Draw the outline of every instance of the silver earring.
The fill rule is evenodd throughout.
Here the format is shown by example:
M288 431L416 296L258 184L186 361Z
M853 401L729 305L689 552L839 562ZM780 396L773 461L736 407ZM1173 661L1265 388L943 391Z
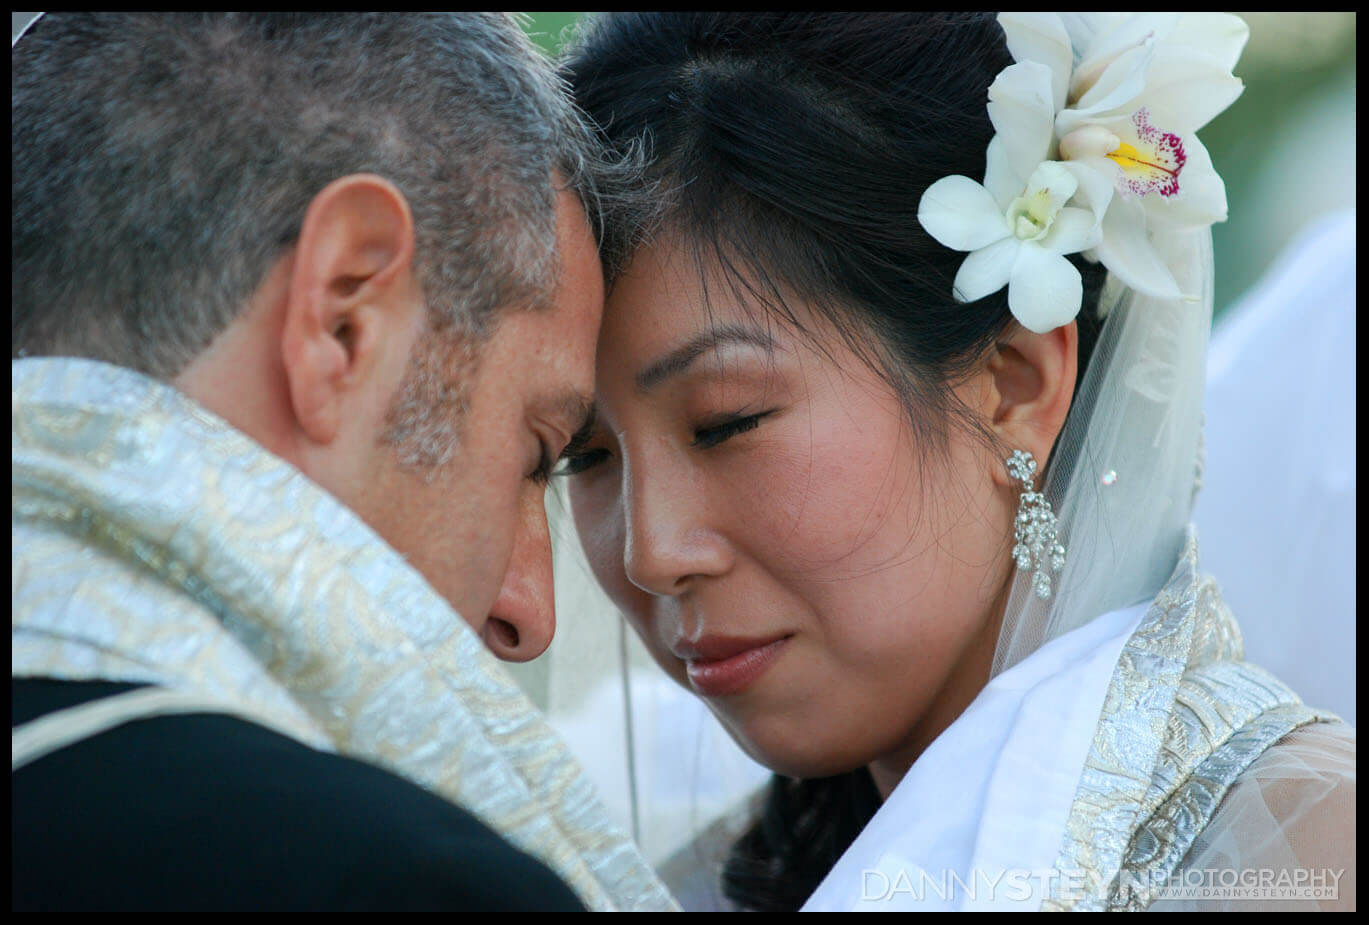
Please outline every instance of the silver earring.
M1039 598L1048 599L1052 593L1051 580L1047 567L1054 572L1062 571L1065 561L1066 550L1057 540L1057 521L1050 504L1033 486L1037 465L1031 453L1016 449L1005 462L1011 477L1024 483L1015 522L1015 544L1012 554L1018 568L1024 571L1034 569L1032 580L1033 589Z

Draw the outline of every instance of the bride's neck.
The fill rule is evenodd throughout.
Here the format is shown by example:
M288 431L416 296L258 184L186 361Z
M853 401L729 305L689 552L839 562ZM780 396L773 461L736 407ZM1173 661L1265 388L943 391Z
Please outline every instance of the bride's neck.
M989 616L980 632L973 637L950 672L947 681L899 748L871 762L868 768L882 799L887 799L909 769L926 748L962 714L987 684L1014 574L1010 571L1001 591L989 610Z

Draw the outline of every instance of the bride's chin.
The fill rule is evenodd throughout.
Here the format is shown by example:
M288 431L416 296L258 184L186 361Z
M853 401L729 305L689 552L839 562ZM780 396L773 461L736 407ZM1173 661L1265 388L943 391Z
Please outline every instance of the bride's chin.
M851 744L826 742L814 737L797 723L792 727L770 723L743 723L729 717L721 717L723 724L739 747L753 760L780 775L801 779L824 778L846 773L868 765L877 756Z

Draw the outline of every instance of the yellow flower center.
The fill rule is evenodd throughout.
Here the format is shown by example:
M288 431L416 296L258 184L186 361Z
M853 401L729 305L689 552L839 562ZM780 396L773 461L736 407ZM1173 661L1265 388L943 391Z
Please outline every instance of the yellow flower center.
M1058 209L1053 209L1049 188L1042 188L1016 198L1010 205L1007 214L1008 221L1014 235L1021 240L1038 240L1047 233Z

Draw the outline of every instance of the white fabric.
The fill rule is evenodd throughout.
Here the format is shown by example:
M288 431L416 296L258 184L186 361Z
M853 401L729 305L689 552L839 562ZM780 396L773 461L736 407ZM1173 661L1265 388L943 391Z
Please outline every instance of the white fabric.
M927 748L804 907L804 911L920 911L1034 909L1045 899L1068 813L1120 652L1144 615L1148 603L1109 613L1043 646L1030 656L994 678L962 715Z
M1241 622L1248 660L1271 670L1311 705L1326 708L1355 725L1355 499L1356 215L1353 209L1328 216L1300 233L1261 280L1214 329L1206 394L1206 469L1194 516L1202 544L1205 567L1221 580L1224 597Z

